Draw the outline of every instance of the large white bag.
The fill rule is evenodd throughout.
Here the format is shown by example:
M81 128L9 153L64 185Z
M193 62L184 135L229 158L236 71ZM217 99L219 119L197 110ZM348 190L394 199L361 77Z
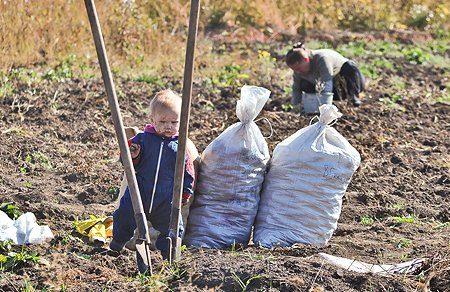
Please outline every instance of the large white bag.
M262 134L257 126L253 121L262 109L269 97L270 91L264 88L253 86L243 86L241 90L241 97L237 104L236 112L240 122L233 124L207 146L202 155L199 177L193 204L190 211L184 242L190 246L217 248L229 247L233 244L248 244L252 228L257 211L261 189L269 156L268 146Z
M328 242L336 228L341 211L342 199L353 174L360 164L360 156L356 149L351 146L347 140L329 125L342 115L334 105L323 105L319 107L320 115L319 122L303 128L276 146L264 184L254 230L254 243L267 247L271 247L275 245L290 246L295 243L301 243L322 246Z

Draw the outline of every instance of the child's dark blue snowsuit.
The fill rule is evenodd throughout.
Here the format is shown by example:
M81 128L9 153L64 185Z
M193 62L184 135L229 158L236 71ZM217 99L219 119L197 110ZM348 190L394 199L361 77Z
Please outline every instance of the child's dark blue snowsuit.
M144 208L147 218L153 226L160 234L155 244L157 249L163 254L167 253L168 249L167 237L169 230L170 216L174 183L174 176L178 142L178 135L169 138L158 135L152 126L147 126L145 132L137 134L134 138L131 139L131 143L140 145L140 152L138 157L132 161L135 167L136 177ZM113 213L113 240L110 245L111 249L118 251L122 250L125 243L132 238L136 225L132 203L130 195L129 188L127 188L120 202L120 207ZM192 195L194 179L193 164L187 154L184 178L183 193L183 197ZM149 212L160 150L162 151L159 171L152 209L150 213Z

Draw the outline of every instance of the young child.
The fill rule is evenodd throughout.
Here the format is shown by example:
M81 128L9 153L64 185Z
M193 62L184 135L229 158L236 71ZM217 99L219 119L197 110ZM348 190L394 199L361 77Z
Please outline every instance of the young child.
M181 106L181 98L171 90L164 90L157 93L150 103L150 118L151 124L146 125L144 132L139 133L129 141L130 152L132 157L141 198L147 218L155 229L160 233L155 244L165 258L168 252L168 243L166 239L168 235L174 183L174 176L178 142L178 134ZM110 244L110 248L115 251L121 251L126 243L132 238L136 225L128 186L118 206L113 215L113 239ZM186 156L182 203L186 205L193 193L194 179L195 175L192 161L188 154ZM155 188L154 196L152 199L153 188Z
M197 148L191 139L187 138L186 145L186 153L193 162L195 176L193 181L196 182L198 173L201 159ZM183 222L186 224L189 215L190 207L193 201L193 197L185 203L181 205L181 214ZM150 248L153 250L156 250L155 243L160 233L154 229L150 221L147 221L148 226L150 235L151 244ZM122 198L127 188L128 184L124 172L119 192L118 197L116 204L116 209L119 207L121 198ZM125 131L127 139L130 140L135 136L141 131L136 127L125 127ZM125 247L131 250L136 251L136 241L139 236L136 228L133 237L125 245ZM193 192L195 192L196 183L195 183Z

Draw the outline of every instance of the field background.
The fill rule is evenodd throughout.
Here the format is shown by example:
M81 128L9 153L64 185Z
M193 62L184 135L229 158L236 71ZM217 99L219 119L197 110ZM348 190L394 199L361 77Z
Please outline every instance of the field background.
M207 62L213 67L220 65L220 61L211 59L211 35L222 35L233 41L238 40L269 42L282 39L285 35L301 37L311 30L317 30L329 32L337 29L355 32L367 31L392 32L403 30L425 31L439 37L448 37L450 9L448 1L442 0L433 1L429 0L363 0L359 1L329 0L320 1L260 0L249 1L241 0L229 0L225 1L207 0L201 2L201 10L199 26L199 36L197 64ZM184 64L184 51L190 5L190 1L96 1L97 8L108 52L112 66L121 72L126 72L144 70L155 73L168 72L179 75ZM38 64L53 64L72 55L81 63L95 62L96 56L83 1L75 0L44 0L40 1L6 0L0 2L0 64L2 68Z

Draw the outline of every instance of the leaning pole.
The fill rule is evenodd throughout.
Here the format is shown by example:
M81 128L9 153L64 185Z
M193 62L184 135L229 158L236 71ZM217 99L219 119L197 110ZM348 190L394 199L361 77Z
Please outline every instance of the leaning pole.
M179 235L181 204L181 199L183 188L185 165L185 159L186 143L188 132L188 126L190 114L190 110L192 91L192 85L195 47L197 34L200 5L200 0L192 0L191 3L188 32L183 82L182 101L181 115L180 119L179 138L175 172L174 185L172 201L172 205L169 229L169 263L172 264L173 260L178 260L181 255L181 239Z
M150 254L150 237L148 229L147 221L140 194L130 153L128 150L128 146L118 102L110 69L108 61L100 25L94 2L93 0L85 0L85 4L94 40L103 79L105 86L114 126L120 149L122 162L124 167L129 189L139 235L139 239L136 244L136 248L144 262L148 267L148 271L151 276L152 270Z

